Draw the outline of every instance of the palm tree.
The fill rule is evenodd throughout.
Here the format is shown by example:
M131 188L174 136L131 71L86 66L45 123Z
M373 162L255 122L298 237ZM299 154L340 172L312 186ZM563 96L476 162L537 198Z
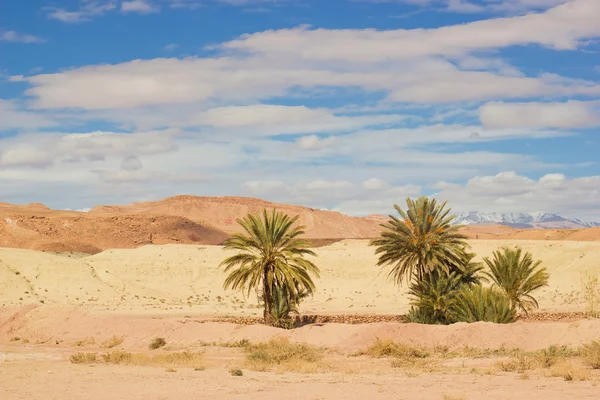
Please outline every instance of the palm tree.
M408 318L410 322L434 324L448 324L453 322L453 313L459 298L460 289L464 285L461 281L461 277L454 272L447 274L442 271L436 270L426 275L422 280L417 280L410 285L409 295L411 295L411 310L409 311Z
M403 211L398 205L393 205L401 218L390 215L387 223L381 225L384 229L379 238L372 241L371 245L376 246L375 254L379 254L378 265L394 264L389 275L398 285L402 284L403 280L410 281L414 278L420 281L428 274L437 269L441 269L448 274L453 270L461 270L467 256L466 250L467 246L466 237L459 232L459 227L451 224L455 216L449 214L450 210L445 208L446 203L438 204L435 199L420 197L416 201L406 198L407 212Z
M225 249L238 251L238 253L225 259L220 265L224 267L224 272L229 273L224 283L224 288L240 289L249 295L251 290L255 289L264 306L264 318L266 323L270 323L274 292L279 289L285 293L285 298L296 303L304 296L313 294L315 286L310 274L319 277L319 270L315 264L305 257L317 255L308 249L310 242L300 238L304 233L304 226L294 226L299 216L291 217L274 209L269 214L265 208L261 216L248 214L245 218L236 220L246 232L235 234L229 239L224 242Z
M534 262L532 255L528 252L522 255L522 248L513 249L505 247L500 250L493 252L493 261L486 257L483 259L491 271L484 272L491 280L493 284L499 288L506 295L510 301L513 309L517 308L522 310L527 314L530 309L539 307L537 300L530 294L535 290L548 285L549 274L547 272L546 268L539 268L541 261Z

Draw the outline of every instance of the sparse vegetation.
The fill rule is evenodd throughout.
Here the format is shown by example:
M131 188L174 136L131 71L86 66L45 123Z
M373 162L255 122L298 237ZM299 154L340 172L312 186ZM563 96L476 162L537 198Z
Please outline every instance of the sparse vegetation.
M145 366L175 368L178 367L190 367L196 370L204 370L204 354L201 352L187 352L163 353L152 355L141 353L132 353L119 350L113 351L98 355L97 353L83 353L81 352L71 355L70 359L72 363L79 364L102 363L121 365L130 365Z
M166 345L166 343L165 339L161 337L156 337L158 338L153 339L151 343L149 344L149 348L153 350L157 349Z
M120 345L124 342L124 337L122 336L117 336L115 335L110 338L102 342L101 344L103 348L111 349Z
M581 351L583 359L586 363L594 369L600 369L600 341L595 341L583 346Z
M248 368L259 371L266 371L274 368L278 371L299 372L316 372L319 368L318 362L323 358L323 351L315 347L304 344L296 343L292 343L287 339L272 339L268 342L248 345L245 349L246 355L246 363Z
M410 358L425 358L429 356L429 354L424 348L420 347L412 346L396 342L390 339L382 340L378 338L375 343L368 347L362 354L368 355L376 358L387 357Z
M231 376L243 376L243 371L241 369L237 368L233 368L232 370L231 368L229 372Z
M92 346L96 344L96 341L94 337L86 337L86 338L79 340L75 342L75 345L79 347L88 346Z
M581 274L581 283L582 289L585 305L586 314L590 317L597 318L600 314L598 310L600 301L600 283L597 275L591 273Z
M590 375L588 370L582 368L575 365L570 361L566 361L555 365L550 369L550 376L555 377L562 377L566 381L586 381L590 379Z
M85 353L79 352L70 356L70 359L71 363L78 364L89 364L97 362L97 353Z

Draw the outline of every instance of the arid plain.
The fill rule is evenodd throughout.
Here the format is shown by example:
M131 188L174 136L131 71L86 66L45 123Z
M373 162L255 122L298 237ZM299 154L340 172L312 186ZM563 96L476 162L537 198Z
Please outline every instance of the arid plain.
M484 238L469 241L479 260L501 246L520 246L541 260L550 273L550 286L537 293L541 316L550 320L525 319L507 326L484 323L431 326L393 322L374 322L378 316L402 315L410 308L406 287L397 288L387 277L387 269L376 266L376 256L364 237L377 227L377 218L356 219L322 211L290 207L301 214L311 236L325 245L315 248L321 273L315 295L301 304L301 314L325 316L356 315L371 318L360 324L312 323L293 330L282 330L258 324L236 324L262 315L255 296L223 290L224 273L218 264L229 254L212 242L229 233L215 210L189 206L193 198L165 201L157 207L105 208L87 213L62 213L5 206L2 231L3 245L16 248L0 248L0 399L78 399L299 398L482 399L565 399L597 399L600 395L600 372L587 364L580 347L600 338L600 320L583 316L589 307L583 283L600 273L600 243L596 229L574 231L562 230L519 231L501 227L479 227L466 230L470 236ZM136 218L146 218L153 227L149 243L136 239L119 246L120 237L129 237ZM300 358L266 362L259 344L274 339L270 346L284 352L289 346ZM90 218L102 219L104 225L89 225L84 231L118 232L119 238L60 233L91 222ZM229 215L221 218L229 224L234 216L262 206L237 199L243 204L243 212L226 202L220 209ZM25 235L46 251L22 249ZM177 228L165 233L163 220L177 217ZM148 347L157 337L165 340L156 350ZM200 215L212 215L213 221L201 220ZM193 210L190 216L172 210ZM311 222L322 231L311 229Z

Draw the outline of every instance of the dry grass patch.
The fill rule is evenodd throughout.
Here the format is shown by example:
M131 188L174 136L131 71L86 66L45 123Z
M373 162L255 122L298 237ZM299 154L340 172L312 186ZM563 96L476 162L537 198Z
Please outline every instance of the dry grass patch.
M323 357L323 350L316 347L298 343L293 343L286 339L272 339L268 342L248 345L244 348L246 353L246 365L249 369L257 371L266 371L274 369L278 372L288 372L311 373L322 371L323 366L320 362Z
M71 363L79 364L102 363L120 365L130 365L171 368L182 367L190 367L196 370L204 370L204 353L200 352L189 352L167 353L152 355L141 353L133 353L117 350L101 354L99 358L96 353L78 353L74 354L70 357Z
M443 394L442 396L443 400L465 400L465 397L460 396L456 396L447 394Z
M594 341L589 344L583 346L581 350L581 354L585 363L592 367L594 369L600 369L600 341Z
M110 349L118 346L122 344L124 340L124 336L117 336L115 335L110 338L106 340L101 343L102 347L105 348Z
M360 354L368 355L375 358L391 357L404 358L425 358L429 357L429 353L422 347L412 346L396 342L389 339L386 340L376 339L375 343L370 346L363 352Z
M85 353L79 352L70 356L70 359L71 363L78 364L89 364L96 363L97 361L97 353Z
M501 371L508 372L517 372L522 373L529 370L535 369L536 363L533 358L522 355L518 355L518 356L510 360L502 361L496 363L496 365Z
M590 375L589 370L583 368L575 365L569 361L564 361L553 366L550 370L550 376L555 377L562 377L566 381L586 381L590 379Z
M75 342L75 345L79 347L88 346L92 346L96 344L96 341L94 337L86 337L86 338L79 340Z

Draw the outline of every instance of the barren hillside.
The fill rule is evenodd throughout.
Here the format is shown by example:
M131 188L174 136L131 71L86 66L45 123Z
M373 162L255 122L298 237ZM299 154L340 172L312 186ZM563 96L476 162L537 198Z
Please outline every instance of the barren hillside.
M68 251L92 253L111 248L132 248L147 244L221 244L231 233L240 231L236 220L250 213L257 213L265 209L275 208L291 215L300 215L299 223L306 226L306 235L317 246L326 245L342 239L376 238L380 231L380 224L388 218L379 214L365 217L352 217L337 212L320 210L299 206L274 203L258 199L235 197L213 197L177 196L158 201L119 206L97 206L87 213L70 211L52 210L42 204L18 205L0 203L0 247L9 247L63 252ZM499 225L469 225L462 230L470 239L555 240L592 241L600 240L600 228L576 229L516 229Z

